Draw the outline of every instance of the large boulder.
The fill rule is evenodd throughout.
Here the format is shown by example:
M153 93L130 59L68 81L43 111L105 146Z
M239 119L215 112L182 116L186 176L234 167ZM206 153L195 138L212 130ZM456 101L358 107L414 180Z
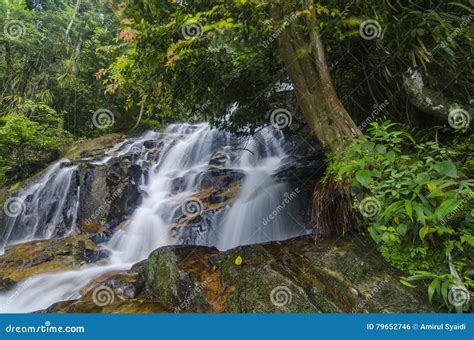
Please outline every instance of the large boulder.
M39 274L67 271L80 268L83 264L94 263L106 258L108 254L104 251L99 249L93 241L86 235L78 235L68 237L48 240L32 241L20 244L9 246L6 250L4 255L0 256L0 291L9 289L14 283Z
M60 302L48 308L46 312L82 312L147 313L151 312L184 313L356 313L427 313L437 311L427 303L424 291L403 286L399 281L401 273L391 267L365 242L353 236L335 241L325 241L315 244L311 237L305 236L287 241L245 246L222 252L214 248L194 246L169 246L155 250L146 261L141 262L128 271L104 275L82 289L83 295L79 300ZM99 303L93 296L101 290L107 290L109 294L107 303Z
M176 246L161 248L152 253L147 261L146 284L146 295L158 302L178 312L273 313L278 312L305 313L325 313L329 312L358 313L389 313L434 312L433 308L427 304L422 292L404 286L399 281L401 274L388 265L377 253L375 248L369 249L367 244L354 236L335 241L327 241L316 244L310 236L287 241L239 247L225 252L220 252L212 248L185 246Z

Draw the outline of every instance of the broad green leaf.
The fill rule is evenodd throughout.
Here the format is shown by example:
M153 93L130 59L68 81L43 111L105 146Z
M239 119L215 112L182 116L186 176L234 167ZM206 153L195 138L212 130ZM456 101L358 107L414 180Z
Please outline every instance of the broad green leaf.
M362 170L357 171L355 175L356 179L362 186L367 187L371 180L373 175L373 172L364 169Z
M464 235L460 237L460 240L463 242L467 242L469 245L474 247L474 236L470 235Z
M445 304L448 304L448 298L447 300L449 285L449 281L444 281L441 286L441 295Z
M406 286L412 288L416 288L416 286L407 281L403 279L400 279L400 283L401 283Z
M404 236L406 234L407 230L407 225L405 224L399 224L397 227L397 233L402 236Z
M414 272L414 275L409 276L411 277L406 278L407 281L415 281L422 280L433 279L437 277L435 274L429 272L423 271L418 271Z
M389 151L388 153L387 151L386 158L386 159L390 161L391 162L393 162L394 161L396 156L394 152L393 151Z
M387 151L386 147L385 146L381 144L377 144L376 147L377 152L381 154L385 154Z
M431 304L434 293L436 290L438 286L439 280L438 278L435 278L431 283L428 288L428 295L429 301Z
M430 178L429 174L425 172L426 173L421 173L417 175L416 180L418 184L422 185L428 183Z
M419 236L421 240L424 240L427 234L431 233L432 232L436 229L428 226L423 226L419 231Z
M378 232L377 232L376 228L372 227L368 227L369 233L374 241L377 243L379 243L381 240Z
M424 226L426 223L426 217L424 212L422 206L417 203L418 202L413 202L412 204L416 214L417 218L417 220L423 224Z
M439 162L434 165L434 169L441 175L450 177L454 178L458 177L458 174L456 166L453 162L449 161L441 161L443 162Z
M440 206L436 209L435 214L436 217L440 220L458 208L460 204L458 200L454 199L449 199L444 201L443 201Z

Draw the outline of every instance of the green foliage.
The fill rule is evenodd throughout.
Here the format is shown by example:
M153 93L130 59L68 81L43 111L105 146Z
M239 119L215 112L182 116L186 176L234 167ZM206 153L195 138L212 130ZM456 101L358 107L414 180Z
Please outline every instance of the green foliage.
M289 81L280 53L277 40L284 28L297 26L308 32L316 27L305 27L302 23L306 13L304 1L273 2L266 0L232 1L168 1L164 2L131 0L121 7L123 42L129 49L110 66L107 80L109 92L126 94L129 109L144 105L147 117L163 122L188 118L197 112L196 105L212 102L200 115L218 126L236 132L251 132L269 123L268 114L276 108L283 107L293 110L291 92L284 96L275 89ZM468 24L473 12L472 7L454 2L424 1L404 5L400 2L382 1L377 2L329 0L312 2L316 10L318 23L335 86L344 104L355 120L364 120L375 104L389 100L390 104L383 110L396 119L404 119L399 108L406 106L406 98L400 89L403 81L402 74L410 67L421 71L428 87L442 91L453 102L468 106L472 47L472 26ZM365 40L358 31L366 20L377 20L377 39ZM290 19L283 23L273 21L271 3L277 3L283 15ZM182 33L183 27L195 27L194 35L186 38ZM409 105L408 110L412 119L416 119L417 110ZM234 114L229 115L228 109L235 103L239 103ZM305 55L309 50L303 49L297 52Z
M19 114L10 114L0 118L0 184L7 182L13 182L41 168L46 164L58 157L61 146L71 141L71 136L60 127L57 126L63 122L54 119L54 110L41 104L40 109L45 109L51 114L46 116L46 119L39 119L41 122L30 119L23 115Z
M269 122L268 116L272 108L278 107L279 97L272 85L288 80L273 43L266 49L262 45L274 31L268 17L268 4L257 1L237 1L224 3L220 1L170 2L158 4L154 1L130 1L122 14L123 29L121 35L130 49L110 66L107 80L109 91L113 93L126 93L128 97L127 108L143 105L148 118L164 122L198 116L202 120L208 120L219 127L239 133L251 132ZM229 107L238 102L233 115L228 115ZM188 28L189 36L183 33Z
M0 26L2 30L0 36L0 81L1 85L0 104L0 115L21 112L20 105L49 105L62 117L64 128L76 135L92 135L102 133L92 126L92 115L97 109L106 108L114 112L121 112L116 108L122 105L120 96L113 97L104 95L105 88L100 79L101 71L105 69L120 52L115 43L115 35L119 24L113 12L109 9L105 0L84 0L80 1L50 0L35 1L18 0L0 2ZM121 121L116 116L117 124L116 128L120 128ZM76 3L80 4L76 12ZM35 7L39 2L42 7Z
M373 122L367 136L353 143L344 155L338 157L330 167L330 172L341 178L349 179L353 190L361 195L355 201L355 207L361 211L371 236L386 259L399 268L414 275L404 281L432 280L428 290L430 302L435 295L439 297L436 301L450 308L454 308L447 299L447 289L456 286L460 286L472 291L474 287L473 275L474 263L474 243L473 222L474 212L472 208L474 182L469 161L472 157L472 135L468 138L459 138L448 144L444 144L430 140L419 142L400 125L388 121L381 124ZM468 310L473 306L466 304L463 309Z
M390 104L384 111L399 119L406 118L401 113L400 107L404 107L406 99L401 88L403 81L402 75L409 67L421 71L427 87L440 91L452 101L468 105L472 80L468 70L472 69L472 60L473 46L472 42L473 28L472 22L474 10L472 1L455 2L430 0L411 2L395 1L338 1L324 1L330 8L338 10L334 17L328 16L320 18L323 22L322 39L327 44L329 63L337 62L337 66L332 71L333 79L343 99L346 93L350 93L351 100L343 101L349 111L355 113L360 112L360 104L365 102L364 108L371 108L373 103L381 103L388 98ZM360 30L366 20L375 20L378 24L372 40L361 39ZM417 113L413 107L407 107L412 116ZM360 113L364 117L370 109ZM361 81L365 86L360 89ZM420 119L420 123L427 122Z

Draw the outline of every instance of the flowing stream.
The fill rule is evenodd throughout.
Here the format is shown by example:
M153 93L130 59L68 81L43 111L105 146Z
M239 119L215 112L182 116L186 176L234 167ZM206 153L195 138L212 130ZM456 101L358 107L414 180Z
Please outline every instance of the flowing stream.
M176 222L176 209L183 209L183 203L198 192L202 179L202 175L209 167L212 155L219 151L225 155L224 168L244 174L237 199L222 211L213 215L200 239L189 243L210 245L225 250L241 245L287 239L305 234L309 231L298 224L287 214L274 212L289 195L290 187L285 183L277 182L272 175L289 161L284 146L285 139L281 131L271 127L266 128L251 137L242 140L221 131L213 129L206 123L193 125L181 124L170 125L164 133L149 132L140 138L119 143L102 157L92 160L90 164L101 165L134 149L142 152L133 162L139 165L148 160L148 152L144 147L145 142L159 139L163 141L160 152L147 173L140 179L140 186L146 194L123 228L116 230L113 235L102 247L109 251L110 256L105 264L88 264L77 270L39 275L26 279L0 296L0 312L30 312L43 309L58 301L79 298L81 289L94 278L108 272L128 269L134 264L146 258L156 248L180 242L170 232L170 225ZM61 160L50 168L38 182L32 185L19 196L24 200L23 212L19 216L7 219L0 245L0 251L7 245L39 239L66 236L74 232L80 192L81 187L75 187L74 176L78 168L65 160ZM172 189L175 178L182 178L182 190L176 193ZM202 209L200 202L190 201L190 210ZM289 204L299 204L296 198Z

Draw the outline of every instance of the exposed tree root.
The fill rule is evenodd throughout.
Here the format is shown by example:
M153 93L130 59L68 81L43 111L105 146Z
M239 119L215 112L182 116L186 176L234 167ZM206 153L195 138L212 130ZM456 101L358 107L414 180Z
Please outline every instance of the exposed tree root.
M332 176L326 176L325 180L316 186L313 195L313 207L312 212L313 232L315 239L323 237L328 237L343 236L349 231L359 229L360 224L357 214L353 208L350 190L348 185L342 181L338 181Z

